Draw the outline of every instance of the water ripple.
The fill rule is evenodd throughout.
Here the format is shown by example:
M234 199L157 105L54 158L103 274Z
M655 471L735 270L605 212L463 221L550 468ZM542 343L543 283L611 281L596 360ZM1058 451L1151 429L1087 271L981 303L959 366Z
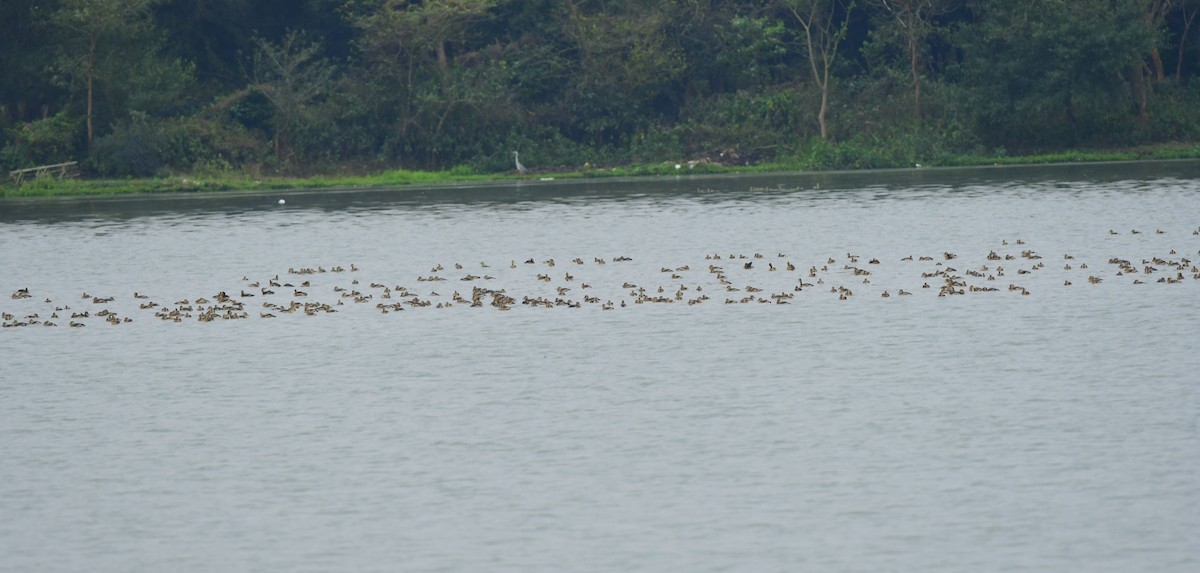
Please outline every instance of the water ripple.
M5 364L0 389L0 569L45 571L210 570L384 571L533 570L1196 570L1200 565L1192 534L1200 528L1200 397L1195 386L1200 282L1132 284L1107 259L1200 258L1200 183L1193 163L700 178L390 193L296 194L283 209L269 196L69 202L43 206L0 204L0 288L30 288L37 298L0 301L0 311L26 313L50 303L97 310L80 292L119 298L108 307L139 319L116 327L92 318L87 328L4 328L0 337ZM251 281L311 279L314 298L332 302L332 286L403 283L426 298L469 286L417 283L433 266L490 274L511 293L545 293L590 280L605 299L631 300L624 280L655 288L703 284L714 300L704 304L630 304L628 308L411 309L382 316L372 305L346 304L338 314L202 323L149 321L130 296L136 290L166 302L244 288ZM1008 269L999 291L941 298L921 288L921 273L957 264L957 273L1000 264ZM838 260L789 305L722 304L728 293L704 269L720 263L737 289L754 284L781 291L829 258ZM352 264L361 271L298 277L286 269ZM867 285L845 268L852 252L873 270ZM1023 249L1041 254L1046 268L1024 276ZM836 282L856 291L846 302L827 291ZM749 271L735 255L765 254ZM912 297L880 297L895 287L916 291ZM991 250L1015 256L1012 262L986 260ZM1011 281L1029 287L1029 297L1006 289ZM660 270L689 264L678 280Z

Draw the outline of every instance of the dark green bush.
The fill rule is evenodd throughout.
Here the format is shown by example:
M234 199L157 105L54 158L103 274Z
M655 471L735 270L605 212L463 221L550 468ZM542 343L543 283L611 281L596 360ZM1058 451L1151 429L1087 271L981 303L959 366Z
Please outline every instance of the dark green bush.
M76 160L80 134L79 130L80 126L79 120L71 117L64 111L44 119L25 123L21 123L5 131L6 144L0 150L0 167L5 171L49 164L53 164Z
M123 124L118 126L108 135L97 139L93 148L93 155L88 163L89 168L104 176L131 177L148 177L156 175L166 162L171 160L168 148L174 135L165 125L152 123L144 114L138 114Z
M119 177L149 177L179 171L240 168L268 161L268 145L261 138L237 124L207 120L201 117L164 119L155 121L142 114L136 114L127 121L117 126L110 134L96 140L92 157L88 163L89 168L102 176Z
M1157 85L1148 106L1149 123L1146 127L1145 137L1152 141L1194 141L1200 138L1200 81L1193 80L1179 81L1171 80Z

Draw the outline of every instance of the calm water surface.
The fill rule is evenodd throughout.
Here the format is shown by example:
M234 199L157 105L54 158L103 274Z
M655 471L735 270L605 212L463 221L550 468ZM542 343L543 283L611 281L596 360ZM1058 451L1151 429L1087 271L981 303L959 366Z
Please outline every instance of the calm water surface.
M0 203L0 310L25 326L0 329L0 571L1198 571L1200 562L1200 282L1191 268L1200 252L1200 164L1188 163L522 184L453 189ZM154 315L223 291L243 302L246 319L200 322L197 307L178 323ZM452 302L476 286L514 297L511 311ZM377 305L405 302L402 291L432 305L382 313ZM292 300L327 305L334 313L281 312ZM947 273L960 278L964 295L938 296ZM521 305L523 298L577 302L579 307ZM112 326L99 311L133 319Z

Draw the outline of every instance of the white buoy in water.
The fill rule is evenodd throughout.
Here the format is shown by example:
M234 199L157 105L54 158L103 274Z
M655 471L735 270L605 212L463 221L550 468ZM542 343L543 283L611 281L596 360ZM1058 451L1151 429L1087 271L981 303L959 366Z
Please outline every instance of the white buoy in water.
M279 205L283 205L287 202L283 199L279 199L278 203Z

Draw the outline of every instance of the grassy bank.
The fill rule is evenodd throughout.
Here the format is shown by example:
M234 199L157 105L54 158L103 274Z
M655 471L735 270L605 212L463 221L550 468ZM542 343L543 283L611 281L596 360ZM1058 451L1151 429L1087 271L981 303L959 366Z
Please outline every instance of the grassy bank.
M351 176L318 176L306 178L280 177L254 177L231 174L217 176L187 175L140 179L65 179L43 178L26 182L18 186L10 183L0 186L0 197L36 197L95 196L152 193L183 193L240 190L307 189L405 186L492 180L505 178L502 174L489 175L465 173L458 171L431 172L392 170L373 175Z
M378 188L546 178L551 177L557 179L677 175L683 173L756 173L782 171L815 171L852 168L899 168L914 167L868 156L860 158L842 155L835 161L815 161L811 158L789 160L743 166L733 166L712 162L668 162L610 167L563 168L523 175L512 173L476 173L464 168L433 172L400 170L391 170L369 175L319 176L304 178L280 177L253 177L231 173L214 176L185 175L142 179L65 179L43 178L25 182L19 186L7 181L0 185L0 198L94 196L134 194L306 189ZM1200 159L1200 145L1165 144L1137 148L1087 151L1076 150L1035 155L1007 156L956 155L931 159L921 165L925 167L955 167L1181 159Z

